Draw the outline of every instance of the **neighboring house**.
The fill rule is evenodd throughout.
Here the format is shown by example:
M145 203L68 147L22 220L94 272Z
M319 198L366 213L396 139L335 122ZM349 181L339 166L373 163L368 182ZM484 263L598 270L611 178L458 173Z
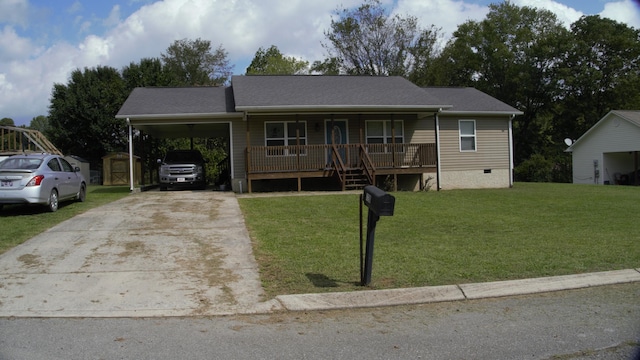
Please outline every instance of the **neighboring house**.
M415 191L429 185L439 189L497 187L511 187L513 166L511 121L520 111L472 88L421 88L400 77L344 76L233 76L230 87L153 88L135 88L115 117L126 120L130 126L155 137L225 137L228 141L231 167L229 180L235 192L276 190L284 182L293 182L298 190L303 190L307 184L332 181L341 189L361 188L365 184L389 183L396 189Z
M638 177L639 172L640 130L640 110L613 110L607 114L569 147L566 151L572 153L573 183L592 184L607 184L640 185Z

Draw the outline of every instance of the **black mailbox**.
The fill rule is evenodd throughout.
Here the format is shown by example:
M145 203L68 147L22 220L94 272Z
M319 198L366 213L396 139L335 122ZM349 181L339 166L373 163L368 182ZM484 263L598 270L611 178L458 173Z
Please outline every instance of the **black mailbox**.
M364 204L369 208L367 222L366 252L363 259L362 234L362 204L360 207L361 226L360 235L361 284L365 286L369 284L371 280L374 241L375 235L375 230L377 222L381 216L393 216L395 201L395 197L374 186L366 186L360 202Z
M364 188L364 194L363 201L366 206L378 216L393 216L394 211L395 199L393 196L380 189L375 186L369 185Z

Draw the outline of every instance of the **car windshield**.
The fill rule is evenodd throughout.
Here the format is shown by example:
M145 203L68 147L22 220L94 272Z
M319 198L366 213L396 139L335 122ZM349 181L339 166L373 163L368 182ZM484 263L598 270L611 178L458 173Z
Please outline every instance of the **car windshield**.
M165 160L166 162L170 162L175 163L183 162L187 163L197 161L202 161L200 154L196 152L192 152L186 151L188 152L171 152L167 153Z
M8 158L1 162L0 163L0 170L14 170L18 169L21 170L27 170L31 169L31 170L39 168L40 164L42 163L42 159L36 158L24 158L20 157L18 158Z

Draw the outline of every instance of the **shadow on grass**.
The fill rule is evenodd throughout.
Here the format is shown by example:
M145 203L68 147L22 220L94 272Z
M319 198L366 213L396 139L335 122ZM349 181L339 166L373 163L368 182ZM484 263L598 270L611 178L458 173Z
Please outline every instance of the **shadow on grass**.
M30 215L36 215L50 213L46 205L34 204L14 204L10 205L4 205L0 211L0 217L12 217ZM73 203L71 202L60 202L59 205L58 211Z
M91 193L112 194L116 194L129 193L130 191L129 187L117 186L113 187L105 186L99 186L101 187L92 188L90 187L88 192Z
M328 288L339 287L340 284L344 285L346 284L355 286L360 285L360 282L348 282L340 281L330 278L323 274L313 273L305 273L306 277L310 280L315 287L322 288Z
M336 280L330 278L323 274L311 273L307 273L306 275L308 279L312 282L315 287L320 287L324 288L329 287L338 287L338 284Z

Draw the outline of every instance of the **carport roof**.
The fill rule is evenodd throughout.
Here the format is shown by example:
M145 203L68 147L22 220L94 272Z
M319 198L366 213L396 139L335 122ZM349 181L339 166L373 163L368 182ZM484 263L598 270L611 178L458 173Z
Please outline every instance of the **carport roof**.
M242 117L241 113L235 112L232 90L228 87L148 87L144 88L135 88L131 93L115 117L128 120L132 126L157 138L175 138L201 136L207 133L211 136L229 136L228 124L224 123L233 118Z
M171 118L218 117L225 117L236 112L232 90L227 87L145 87L143 88L135 88L131 93L117 114L116 118Z

